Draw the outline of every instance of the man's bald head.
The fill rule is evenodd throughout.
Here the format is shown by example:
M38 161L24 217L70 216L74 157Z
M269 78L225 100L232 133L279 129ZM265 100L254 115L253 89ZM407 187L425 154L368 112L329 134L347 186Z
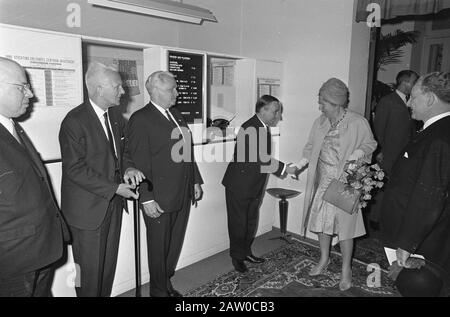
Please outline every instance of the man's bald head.
M22 67L16 62L12 60L2 57L0 57L0 81L4 82L10 80L13 75L17 72L24 72Z
M8 118L15 118L24 114L29 104L29 99L33 97L32 92L24 86L28 83L26 77L25 70L16 62L0 56L0 114Z

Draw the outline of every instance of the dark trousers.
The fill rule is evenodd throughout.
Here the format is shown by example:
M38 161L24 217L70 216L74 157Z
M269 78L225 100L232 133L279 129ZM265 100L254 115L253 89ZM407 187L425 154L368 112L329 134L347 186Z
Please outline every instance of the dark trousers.
M168 297L168 291L173 289L170 279L174 274L182 248L190 211L191 199L185 199L184 207L179 211L161 214L159 218L150 218L144 214L144 218L146 226L148 254L148 260L150 275L150 296L155 297Z
M377 191L374 195L374 198L371 205L370 204L369 220L374 222L378 222L380 221L380 217L382 210L384 194L384 188L381 188L383 189Z
M117 197L110 203L104 222L97 230L84 230L73 227L70 227L73 241L72 248L75 265L77 266L76 291L78 297L106 297L110 296L113 284L117 262L122 216L122 206L121 199Z
M52 297L51 289L54 273L54 267L48 267L43 269L42 269L14 277L0 278L0 297Z
M226 200L228 224L228 230L230 241L230 256L237 260L244 260L247 256L252 254L251 247L255 237L259 220L259 209L261 201L261 197L254 198L244 197L240 197L227 189L226 190Z

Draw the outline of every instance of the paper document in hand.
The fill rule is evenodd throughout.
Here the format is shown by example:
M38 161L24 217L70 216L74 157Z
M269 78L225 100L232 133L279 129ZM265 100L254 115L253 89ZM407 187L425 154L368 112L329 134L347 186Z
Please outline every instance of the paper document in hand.
M385 247L385 251L388 261L390 265L397 260L396 249L389 248ZM420 259L425 259L422 255L412 254L411 257L422 258Z

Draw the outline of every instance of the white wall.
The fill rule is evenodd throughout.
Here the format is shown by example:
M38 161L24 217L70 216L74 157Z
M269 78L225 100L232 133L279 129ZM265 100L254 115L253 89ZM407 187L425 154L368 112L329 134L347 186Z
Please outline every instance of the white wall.
M301 150L305 143L313 121L319 114L317 102L317 94L321 84L331 77L337 77L350 84L352 109L364 114L364 107L366 88L364 87L367 77L369 30L366 25L353 23L354 0L329 1L331 0L240 0L225 1L189 0L190 4L208 7L216 14L220 24L205 24L201 26L185 26L180 31L180 46L216 51L222 50L228 53L265 59L282 61L284 65L282 99L285 109L284 120L280 125L281 134L280 145L280 158L288 162L292 161L297 162L301 157ZM303 195L290 201L288 230L298 233L303 209ZM304 191L306 180L304 174L298 182L292 180L276 181L279 186Z
M331 77L337 77L350 84L351 97L356 103L351 107L362 113L365 94L364 84L367 59L366 47L370 38L363 25L353 24L354 0L186 0L185 3L202 6L214 11L219 23L206 22L199 26L114 11L92 8L81 0L62 0L44 1L26 0L14 1L0 0L0 22L73 33L160 45L208 51L267 60L275 60L283 63L282 82L282 101L284 105L284 121L280 124L279 157L287 162L298 161L313 121L318 115L317 94L321 84ZM228 247L223 187L219 184L227 164L217 164L213 167L200 162L200 169L205 180L204 191L209 197L199 204L199 209L192 209L188 231L179 267L189 264ZM130 246L132 242L130 217L125 215L124 226L130 235L121 244L118 273L116 280L115 293L132 287L134 275ZM277 224L278 213L276 200L266 195L261 211L260 233L269 230L272 224ZM303 195L290 200L288 230L298 233L303 209ZM79 3L82 9L82 27L78 29L68 28L65 23L66 5L71 2ZM270 179L269 187L279 186L304 191L305 174L299 181ZM249 104L249 110L255 105Z

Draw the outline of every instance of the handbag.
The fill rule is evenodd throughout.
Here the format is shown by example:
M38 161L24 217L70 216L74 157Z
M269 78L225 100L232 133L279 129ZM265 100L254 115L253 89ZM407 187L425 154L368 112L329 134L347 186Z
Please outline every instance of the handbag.
M323 200L348 213L351 214L355 213L357 211L357 207L359 203L361 192L351 187L347 184L340 181L336 179L333 179L326 190L323 196Z

